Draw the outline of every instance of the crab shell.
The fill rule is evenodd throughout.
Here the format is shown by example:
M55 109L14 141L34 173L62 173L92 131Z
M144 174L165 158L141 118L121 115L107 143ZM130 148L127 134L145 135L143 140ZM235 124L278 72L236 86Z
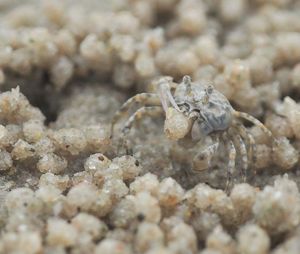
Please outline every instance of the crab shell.
M189 110L184 114L175 110L170 107L166 113L165 128L165 133L170 139L177 140L185 138L189 133L193 141L197 141L210 134L217 131L223 131L229 128L232 123L233 113L233 109L226 97L215 89L211 88L208 95L208 86L192 82L189 88L185 83L180 83L176 89L174 95L175 100L178 106L185 105ZM192 119L188 116L192 112L197 112L198 116Z

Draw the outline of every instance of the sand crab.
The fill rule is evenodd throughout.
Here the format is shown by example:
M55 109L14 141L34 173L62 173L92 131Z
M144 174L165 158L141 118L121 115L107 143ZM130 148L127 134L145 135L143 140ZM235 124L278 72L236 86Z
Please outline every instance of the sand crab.
M223 142L228 151L228 161L227 182L230 182L233 174L236 168L236 158L238 153L241 157L242 167L242 172L245 180L247 170L250 164L254 164L256 147L254 139L243 124L241 119L246 120L257 126L269 137L272 142L274 141L272 134L260 121L247 113L241 112L234 110L230 103L224 95L218 91L211 85L205 85L198 83L194 83L189 76L184 76L182 82L179 84L174 83L170 77L164 77L159 80L158 89L157 93L140 93L127 100L115 115L112 122L112 129L117 121L127 112L132 104L139 103L144 105L129 117L122 130L122 134L126 134L137 120L145 116L149 116L153 117L165 113L166 117L164 129L167 136L171 139L177 140L182 144L194 144L200 141L209 135L213 143L198 152L193 159L192 165L194 170L203 170L209 168L211 164L211 160L218 150L220 143Z

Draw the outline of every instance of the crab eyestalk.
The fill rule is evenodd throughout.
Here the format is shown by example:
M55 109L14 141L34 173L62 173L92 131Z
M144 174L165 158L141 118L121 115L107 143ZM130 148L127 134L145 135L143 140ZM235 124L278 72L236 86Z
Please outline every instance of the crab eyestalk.
M164 131L167 137L172 140L177 140L181 139L187 135L190 131L192 124L193 120L187 117L187 116L173 108L174 107L169 107L166 112L166 117L164 127Z
M213 91L213 87L214 86L210 85L206 88L205 89L204 103L207 104L209 102L209 98Z
M186 75L185 75L182 80L182 81L186 86L186 93L189 94L190 94L192 90L191 88L191 84L192 80L190 76Z

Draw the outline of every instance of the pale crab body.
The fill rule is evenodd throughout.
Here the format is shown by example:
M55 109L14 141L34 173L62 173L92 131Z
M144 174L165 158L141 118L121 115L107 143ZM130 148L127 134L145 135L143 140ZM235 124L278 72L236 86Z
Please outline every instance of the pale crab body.
M139 103L143 105L134 114L129 117L122 129L123 139L126 139L126 135L136 121L145 116L155 117L164 113L166 117L164 130L168 138L178 141L179 145L188 143L193 145L209 136L211 137L212 143L198 152L194 157L192 163L193 170L202 170L210 168L212 159L217 152L221 143L228 149L227 185L232 182L232 176L235 171L237 155L239 155L242 163L242 172L245 180L248 167L255 164L255 154L256 148L254 139L243 124L241 119L249 121L260 128L270 139L273 143L274 139L271 132L257 119L246 113L234 110L230 103L224 95L218 91L214 89L212 85L205 85L198 83L192 82L190 76L185 76L180 84L174 83L170 77L161 78L158 82L158 86L157 93L144 93L138 94L126 101L120 109L115 115L112 122L112 133L116 122L123 116L127 114L132 104Z
M185 76L183 82L177 86L174 95L174 99L180 111L184 113L188 118L194 118L194 122L191 131L191 135L194 140L199 140L200 138L216 131L222 131L227 129L231 126L233 117L233 113L234 111L231 105L225 96L211 86L210 85L206 86L198 83L191 83L190 77Z

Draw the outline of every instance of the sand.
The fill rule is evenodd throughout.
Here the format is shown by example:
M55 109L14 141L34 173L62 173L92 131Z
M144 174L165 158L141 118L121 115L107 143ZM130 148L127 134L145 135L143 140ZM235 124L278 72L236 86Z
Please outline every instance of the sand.
M159 254L232 254L300 253L300 176L299 172L300 130L300 3L295 0L118 0L111 1L2 0L0 6L0 250L2 254L79 253L111 254L132 253ZM165 115L154 118L145 117L132 127L125 143L120 140L123 123L140 107L134 105L111 132L111 120L124 101L136 94L156 91L157 81L161 76L171 76L176 83L180 83L184 75L190 75L194 82L210 84L227 97L234 109L248 113L260 120L272 133L277 142L273 145L262 130L243 121L247 131L251 133L256 144L256 161L250 161L245 182L240 172L241 162L239 158L230 189L226 189L228 149L223 144L215 156L215 163L200 171L193 169L193 156L207 144L201 142L187 149L174 140L183 137L181 132L174 132L175 125L164 125ZM171 108L166 119L175 119L179 126L189 127L181 116L174 115ZM126 155L126 146L131 149Z

